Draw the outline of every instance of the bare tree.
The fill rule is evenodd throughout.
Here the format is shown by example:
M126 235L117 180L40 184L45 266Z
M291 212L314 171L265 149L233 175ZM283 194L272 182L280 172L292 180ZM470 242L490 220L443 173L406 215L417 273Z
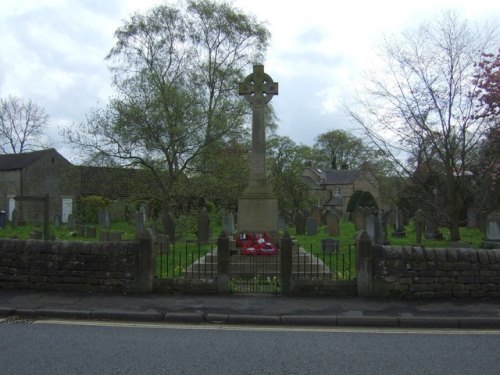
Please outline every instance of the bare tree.
M0 151L3 153L20 153L33 150L41 147L41 138L49 118L45 111L31 100L13 96L10 96L5 99L0 99Z
M474 164L478 147L490 128L488 122L473 115L478 101L474 94L474 79L482 53L486 52L495 44L495 30L486 28L475 30L451 12L447 12L437 19L423 24L417 29L385 40L381 52L386 69L372 74L366 96L358 100L359 108L352 107L348 111L351 116L362 128L371 141L394 163L395 168L411 186L418 200L439 223L449 228L452 241L459 241L459 219L470 193L469 167Z

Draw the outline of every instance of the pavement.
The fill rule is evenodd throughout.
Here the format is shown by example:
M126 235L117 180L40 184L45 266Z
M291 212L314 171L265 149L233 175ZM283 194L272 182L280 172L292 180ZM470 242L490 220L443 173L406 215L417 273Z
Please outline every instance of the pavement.
M275 295L256 294L220 296L167 295L157 294L102 294L0 290L0 320L24 318L37 319L47 318L62 319L130 321L147 322L218 324L242 324L288 326L367 327L435 328L491 329L500 329L500 300L400 300L388 299L325 297L286 297Z

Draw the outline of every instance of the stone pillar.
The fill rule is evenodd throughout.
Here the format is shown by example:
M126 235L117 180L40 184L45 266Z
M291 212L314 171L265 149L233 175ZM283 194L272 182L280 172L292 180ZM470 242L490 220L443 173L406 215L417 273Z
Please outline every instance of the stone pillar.
M225 295L229 294L230 290L230 241L225 231L223 231L220 235L218 239L217 246L217 293L221 295Z
M281 278L281 291L282 295L287 296L292 296L292 255L293 242L288 232L285 232L281 241L280 252L281 270L280 274Z
M156 269L155 264L155 260L152 243L152 239L145 234L139 237L139 242L137 260L137 283L135 287L130 290L131 292L142 293L150 293L153 291L154 273Z
M357 263L357 277L356 275L358 296L371 296L373 293L373 250L372 241L365 230L357 232L356 237Z

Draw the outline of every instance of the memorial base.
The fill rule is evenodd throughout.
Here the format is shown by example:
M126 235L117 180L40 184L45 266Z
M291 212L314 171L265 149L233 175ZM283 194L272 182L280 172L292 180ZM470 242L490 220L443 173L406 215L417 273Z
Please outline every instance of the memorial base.
M274 240L278 232L278 202L276 198L241 197L239 198L238 211L238 232L267 232Z

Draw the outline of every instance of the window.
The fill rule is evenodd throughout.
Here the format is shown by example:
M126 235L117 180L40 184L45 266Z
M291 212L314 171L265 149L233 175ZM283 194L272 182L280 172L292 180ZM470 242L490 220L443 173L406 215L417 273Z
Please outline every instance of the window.
M337 196L341 196L341 189L340 187L336 187L335 189L334 187L334 195Z

